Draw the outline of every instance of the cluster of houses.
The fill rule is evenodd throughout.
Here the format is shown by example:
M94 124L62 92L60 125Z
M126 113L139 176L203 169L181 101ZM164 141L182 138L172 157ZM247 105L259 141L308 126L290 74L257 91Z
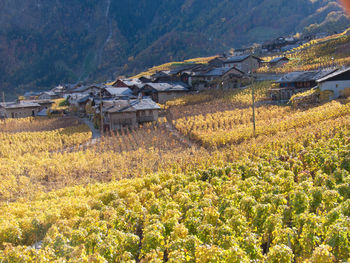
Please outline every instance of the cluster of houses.
M264 62L260 58L250 54L227 57L223 55L213 59L206 64L187 63L170 70L157 72L151 76L144 76L137 79L128 79L120 78L113 82L106 84L99 84L85 85L81 84L69 85L62 85L48 91L38 93L34 92L26 92L20 101L0 103L0 118L19 118L31 116L45 116L47 111L51 108L54 99L64 98L71 107L72 111L79 115L97 119L104 129L111 130L120 129L124 127L135 127L141 123L157 121L160 109L159 104L163 104L170 100L204 89L213 88L233 89L242 87L250 81L251 73L262 66L275 67L280 67L289 61L284 57L275 58L268 62ZM296 72L289 73L281 77L270 91L271 101L288 101L294 94L318 87L323 91L328 91L331 99L346 95L350 86L350 68L348 69L327 69L314 71Z
M82 116L97 117L103 125L104 129L116 130L125 127L136 126L141 123L157 121L160 109L159 104L163 104L170 100L178 98L192 92L208 88L239 88L247 82L249 73L260 67L262 63L260 58L250 55L228 57L224 56L213 59L206 64L188 63L166 71L160 71L150 76L144 76L137 79L125 79L121 78L111 83L86 85L81 84L71 85L61 85L49 91L41 92L27 92L20 100L0 104L0 118L19 118L31 116L44 116L51 106L54 99L65 98L73 111Z

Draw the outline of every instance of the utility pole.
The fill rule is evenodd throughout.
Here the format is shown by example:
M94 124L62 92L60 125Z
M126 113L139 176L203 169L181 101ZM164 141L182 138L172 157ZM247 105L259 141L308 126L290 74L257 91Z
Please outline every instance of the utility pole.
M100 126L101 124L100 130L102 136L103 134L104 123L103 118L103 105L102 94L102 90L100 90L100 112L101 122Z
M250 58L250 67L251 65L250 74L251 81L252 93L252 100L253 118L253 133L254 139L256 136L256 121L255 104L255 89L254 84L253 67L253 56L251 53Z

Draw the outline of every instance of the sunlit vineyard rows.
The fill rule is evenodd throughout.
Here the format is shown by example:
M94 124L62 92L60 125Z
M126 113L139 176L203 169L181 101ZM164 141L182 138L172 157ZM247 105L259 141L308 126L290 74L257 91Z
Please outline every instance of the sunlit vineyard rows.
M30 118L16 119L12 119L0 120L0 132L8 132L12 133L21 132L29 132L48 131L75 126L79 125L80 121L75 118L70 117L58 118L36 117L28 117Z
M154 262L294 262L333 262L348 261L350 257L350 188L350 126L343 126L335 134L311 136L299 142L282 143L273 151L256 152L254 157L243 158L220 168L203 169L187 173L162 172L140 178L122 180L118 182L65 189L40 196L32 201L20 201L10 204L3 204L0 208L0 238L1 246L0 259L4 262ZM33 248L35 243L40 249Z
M186 96L182 98L168 102L166 105L172 118L176 119L189 116L205 115L206 114L227 111L239 108L246 108L250 106L252 102L252 87L250 86L241 89L227 90L217 89L205 91L198 94ZM268 91L271 87L272 84L269 80L264 82L258 82L254 84L255 96L255 100L258 104L268 100Z
M15 158L24 154L38 154L44 152L63 151L71 147L77 147L91 139L91 130L85 125L79 125L66 128L63 128L51 131L39 132L30 132L8 133L0 132L0 158Z
M158 171L186 171L206 167L216 160L215 154L210 156L209 152L199 147L189 147L175 138L162 125L158 125L146 125L145 127L133 130L124 130L118 133L107 134L94 144L87 143L91 137L91 133L86 126L75 126L51 131L37 132L0 133L1 142L0 149L0 178L3 182L0 186L0 200L15 200L19 197L33 197L39 192L80 184L84 184L96 182L103 182L130 177L139 177Z
M323 41L313 41L309 42L302 46L284 55L290 59L288 63L280 67L275 68L263 67L258 70L259 73L284 73L293 71L297 71L316 70L321 68L349 66L350 64L350 55L349 51L350 41L350 35L340 34L342 35L335 35L335 36ZM269 61L269 56L264 60Z
M257 137L252 136L251 88L232 91L213 90L173 101L167 105L168 119L176 128L175 133L162 117L158 123L145 125L137 128L105 133L103 137L92 142L90 130L75 119L36 119L8 120L0 125L0 242L0 262L235 262L348 262L350 257L350 101L335 101L301 110L286 106L274 106L265 104L266 94L271 82L256 84L257 104Z
M173 121L176 128L180 131L194 140L201 142L205 146L219 146L229 144L236 144L253 137L252 120L252 108L240 109L204 115L200 115L178 119ZM350 104L343 105L339 102L332 102L321 106L305 110L292 109L288 107L272 106L262 106L257 108L256 117L256 135L264 135L271 136L277 132L301 127L305 127L313 123L317 123L329 119L333 119L342 116L350 116Z

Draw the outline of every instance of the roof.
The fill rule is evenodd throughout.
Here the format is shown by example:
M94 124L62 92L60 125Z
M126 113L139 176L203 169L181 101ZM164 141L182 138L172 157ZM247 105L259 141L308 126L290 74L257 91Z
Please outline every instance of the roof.
M276 82L278 83L287 83L298 82L315 81L324 77L335 71L333 70L327 69L329 70L308 71L294 72L289 73L285 75Z
M40 96L46 94L44 95L53 96L57 96L56 93L55 93L52 91L44 91L46 92L42 92L40 95Z
M278 57L273 59L269 62L272 63L277 63L283 60L288 60L289 62L289 59L285 57Z
M137 110L145 110L162 109L157 105L159 104L155 103L152 99L143 99L139 100L131 100L131 102L130 103L133 108Z
M142 84L142 82L138 79L120 79L120 81L121 81L127 86L129 86L127 87L133 86L137 84Z
M243 72L233 67L230 68L224 67L220 68L215 68L201 75L204 76L222 76L224 75L233 69L234 69L239 72L243 74L244 74Z
M170 71L159 71L157 72L151 76L152 78L167 77L169 76Z
M88 88L85 86L77 86L79 87L75 87L69 90L70 93L79 93L83 92Z
M159 92L176 91L187 91L189 90L189 86L186 84L182 82L171 82L167 83L148 83L144 86L146 87L149 86Z
M113 96L131 96L132 94L132 90L128 88L125 88L121 87L117 88L110 86L108 86L104 89Z
M225 74L233 68L215 68L211 70L206 73L205 73L202 75L209 76L221 76Z
M73 93L82 93L89 89L98 88L96 89L101 89L105 86L102 84L91 84L93 85L84 86L80 86L73 89L68 92Z
M111 113L132 112L138 111L141 110L159 110L160 108L155 102L150 99L143 99L139 100L118 100L106 102L104 102L104 108L106 112Z
M86 96L80 98L76 101L80 104L83 103L87 103L90 99L90 95L86 95Z
M51 89L52 92L61 92L66 90L66 88L60 85Z
M40 100L22 100L22 102L29 103L36 103L40 105L47 104L52 104L55 102L49 99L42 99Z
M31 91L24 93L25 98L26 97L33 96L37 96L41 94L43 92L38 92Z
M0 103L0 106L6 109L10 109L27 108L36 108L41 107L40 104L32 102L27 102L22 101L18 102L10 102Z
M247 55L236 56L230 57L226 59L227 60L223 62L225 63L230 63L241 62L247 59L252 55L249 54L245 54ZM261 59L255 56L251 56L254 58L259 60Z
M184 71L186 71L194 68L199 66L199 64L192 63L190 64L179 66L171 70L170 69L169 75L176 75Z
M346 68L337 70L334 72L325 76L324 77L317 80L318 83L325 82L323 81L331 80L331 79L340 75L346 73L350 71L350 67L348 67Z

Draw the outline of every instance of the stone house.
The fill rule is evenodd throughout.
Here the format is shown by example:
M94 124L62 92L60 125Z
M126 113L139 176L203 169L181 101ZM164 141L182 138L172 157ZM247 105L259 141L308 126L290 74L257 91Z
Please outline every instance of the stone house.
M149 83L145 84L143 88L139 91L142 95L142 96L146 96L151 97L153 101L163 104L170 100L178 98L183 96L189 93L190 91L190 86L184 83L180 82L176 82L174 83Z
M253 70L253 71L261 67L261 59L255 56L249 55L243 55L241 56L236 56L227 58L224 63L224 67L230 68L234 67L239 70L245 73L249 73L248 72Z
M134 100L124 100L104 101L103 104L104 126L111 130L118 130L124 128L134 128L143 123L148 122L156 122L158 119L160 107L154 102L150 99L138 99Z
M196 84L199 83L205 83L204 87L206 87L213 83L217 85L221 86L225 88L235 88L240 87L240 80L244 77L245 73L233 67L232 68L222 67L220 68L213 68L206 72L200 72L196 73L192 76L191 77L191 82L193 86L198 88Z
M41 107L39 103L21 101L17 101L15 102L10 102L0 103L0 117L5 118L21 118L32 117L36 116L38 112L39 112Z

